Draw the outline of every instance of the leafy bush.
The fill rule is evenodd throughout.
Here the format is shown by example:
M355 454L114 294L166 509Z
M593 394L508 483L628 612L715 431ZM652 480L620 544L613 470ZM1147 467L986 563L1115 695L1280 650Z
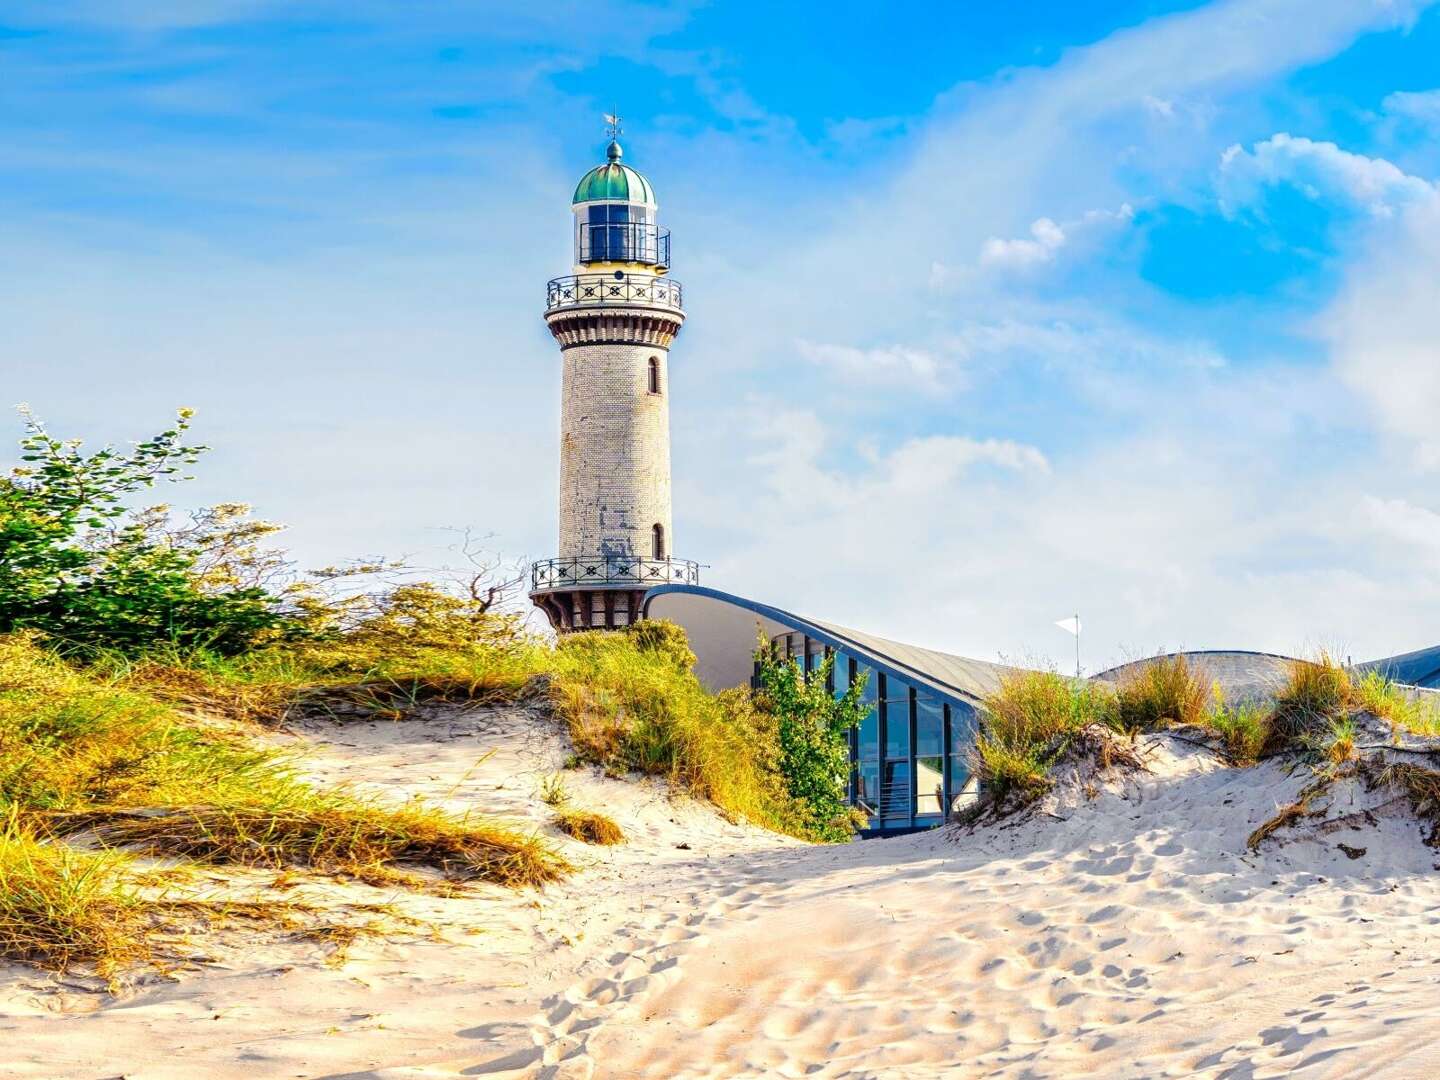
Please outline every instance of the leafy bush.
M806 808L814 834L830 840L847 840L854 831L846 790L850 770L849 733L868 713L872 706L862 701L864 680L856 681L838 698L827 689L834 662L833 654L807 676L796 662L783 660L771 644L763 641L757 653L765 706L777 716L780 751L779 767L790 795Z
M1174 724L1198 724L1203 722L1210 696L1209 690L1191 669L1184 655L1156 657L1145 662L1125 677L1116 688L1116 705L1119 725L1127 732L1151 731Z
M106 647L134 651L162 641L205 646L226 653L247 648L284 621L269 593L257 586L206 583L194 539L161 534L155 513L135 515L126 504L129 497L163 479L172 480L206 448L184 444L191 413L182 409L174 426L124 452L107 447L86 455L78 440L62 441L52 437L38 420L27 414L20 465L0 481L0 633L30 628L84 648Z

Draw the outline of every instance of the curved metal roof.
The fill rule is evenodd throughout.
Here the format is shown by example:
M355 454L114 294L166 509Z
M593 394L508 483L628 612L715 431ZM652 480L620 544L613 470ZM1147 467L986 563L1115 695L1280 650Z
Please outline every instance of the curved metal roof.
M839 625L806 618L772 606L701 586L663 585L648 590L643 607L647 613L653 599L670 593L703 597L734 606L795 631L799 631L824 644L843 651L884 673L974 705L998 688L1001 679L1015 668L995 663L954 655L894 641Z
M1219 685L1227 699L1233 701L1270 696L1285 683L1295 658L1278 654L1239 650L1201 650L1162 654L1125 663L1092 676L1096 680L1117 683L1157 660L1183 656L1193 670L1202 678Z
M1358 665L1360 671L1378 671L1386 675L1395 682L1433 689L1440 688L1440 645Z

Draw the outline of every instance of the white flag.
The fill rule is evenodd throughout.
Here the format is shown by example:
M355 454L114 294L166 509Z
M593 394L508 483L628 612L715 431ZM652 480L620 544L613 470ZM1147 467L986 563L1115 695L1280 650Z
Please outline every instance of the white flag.
M1079 616L1075 615L1061 620L1056 621L1055 625L1078 637L1081 632L1081 625Z

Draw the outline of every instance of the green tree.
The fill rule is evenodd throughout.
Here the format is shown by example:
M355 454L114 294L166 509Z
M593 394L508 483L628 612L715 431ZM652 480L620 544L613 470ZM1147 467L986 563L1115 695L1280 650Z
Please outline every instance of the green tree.
M796 662L783 660L774 645L762 639L757 655L762 693L768 707L777 717L781 756L780 768L790 794L808 808L814 833L828 840L847 840L854 832L853 815L845 797L849 772L849 732L866 717L871 707L862 700L865 680L863 676L838 697L827 689L835 658L831 656L807 676Z

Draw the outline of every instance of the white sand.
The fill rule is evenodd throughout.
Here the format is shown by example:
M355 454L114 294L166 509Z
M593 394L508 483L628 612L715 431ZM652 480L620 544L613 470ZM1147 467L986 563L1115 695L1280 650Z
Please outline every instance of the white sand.
M210 961L142 984L117 1001L18 968L0 969L0 1077L378 1077L1086 1076L1101 1077L1440 1077L1440 859L1404 807L1357 788L1337 792L1325 824L1315 820L1249 854L1245 837L1306 781L1274 764L1247 771L1221 768L1207 752L1164 737L1148 740L1153 772L1085 796L1073 785L1024 822L828 848L807 847L734 825L690 801L670 801L657 786L567 772L576 803L610 812L635 839L606 850L562 841L586 870L542 894L488 890L454 901L319 883L298 890L313 897L391 899L440 926L446 941L361 942L341 968L326 968L319 947L273 935L213 935L198 944ZM535 791L565 752L543 715L501 709L415 722L328 726L312 759L315 774L438 799L457 809L481 806L546 820ZM1366 853L1351 860L1339 843Z

